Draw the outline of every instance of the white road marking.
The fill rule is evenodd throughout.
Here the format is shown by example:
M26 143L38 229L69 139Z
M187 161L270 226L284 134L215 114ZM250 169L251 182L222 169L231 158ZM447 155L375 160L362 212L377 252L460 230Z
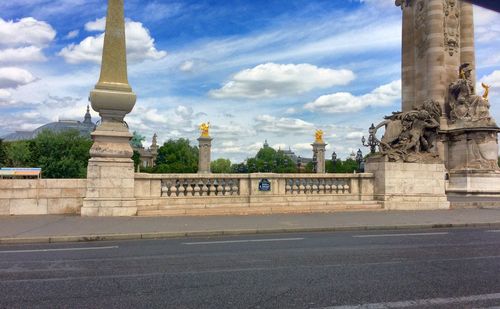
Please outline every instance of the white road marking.
M0 253L27 253L44 252L48 252L69 251L74 251L95 250L115 249L120 248L117 246L109 246L105 247L88 247L72 248L68 248L48 249L42 249L22 250L21 250L0 251Z
M353 235L353 237L358 238L380 237L396 237L415 236L424 236L441 235L445 235L450 234L447 232L436 232L432 233L414 233L394 234L382 234L362 235Z
M304 238L282 238L278 239L260 239L242 240L222 241L216 241L200 242L196 242L182 243L185 245L197 245L216 244L237 243L259 242L268 242L289 241L295 241L304 240Z
M500 232L500 230L488 230L485 232L490 232L495 233Z
M500 293L495 293L491 294L487 294L458 297L444 298L422 299L402 301L395 302L375 303L355 305L337 306L324 307L318 309L376 309L399 308L404 308L421 306L442 305L464 303L481 301L496 300L500 300Z

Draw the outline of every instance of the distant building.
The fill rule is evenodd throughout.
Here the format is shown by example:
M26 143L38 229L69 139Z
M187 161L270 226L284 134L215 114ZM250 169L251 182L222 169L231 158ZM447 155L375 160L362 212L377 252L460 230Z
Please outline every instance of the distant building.
M156 164L156 160L159 148L157 142L157 135L156 132L153 136L152 143L150 147L151 148L146 149L143 147L137 148L139 147L133 147L133 150L139 152L141 161L141 166L144 167L154 167Z
M32 131L17 131L13 133L0 137L5 141L13 141L30 140L36 138L36 136L45 130L48 130L57 133L66 131L71 130L77 130L80 134L82 136L90 138L90 134L95 130L96 124L92 121L90 113L89 106L87 106L87 111L84 117L83 122L74 120L59 120L58 122L54 122L46 124Z

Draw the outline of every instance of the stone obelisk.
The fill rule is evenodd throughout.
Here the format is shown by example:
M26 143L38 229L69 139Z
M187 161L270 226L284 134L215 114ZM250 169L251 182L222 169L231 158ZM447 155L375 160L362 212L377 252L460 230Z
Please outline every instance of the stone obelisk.
M81 216L127 216L136 215L137 211L136 202L134 195L134 166L131 158L133 151L129 143L132 136L123 118L132 111L136 101L136 96L133 92L128 82L127 71L124 9L124 0L108 0L108 8L100 77L98 82L90 94L91 106L101 115L101 122L96 131L92 133L93 145L91 149L87 175L87 192L81 211Z

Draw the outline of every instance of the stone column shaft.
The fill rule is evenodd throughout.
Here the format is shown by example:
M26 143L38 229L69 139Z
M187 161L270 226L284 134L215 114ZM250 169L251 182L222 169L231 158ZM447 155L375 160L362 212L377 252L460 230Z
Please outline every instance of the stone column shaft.
M440 103L443 111L444 109L444 101L446 94L448 85L443 85L445 70L444 66L445 62L444 55L444 26L443 28L444 13L443 0L428 0L428 10L426 19L427 29L427 46L426 57L427 73L425 86L427 89L427 99L432 99ZM418 102L419 106L424 102Z
M313 148L313 154L316 158L316 173L318 173L322 174L326 172L325 165L325 153L326 145L328 144L316 142L312 144Z
M402 5L403 16L402 37L402 111L404 112L412 110L415 103L415 50L414 27L414 19L413 10L411 6Z
M461 12L460 27L461 39L461 43L460 48L461 56L460 63L470 63L473 70L471 73L471 79L474 86L476 83L475 56L474 41L474 29L473 12L473 8L472 4L464 1L462 1L460 6Z
M210 173L211 171L210 167L211 161L211 144L212 138L210 137L205 137L201 136L203 137L198 138L199 144L199 156L198 169L198 173Z

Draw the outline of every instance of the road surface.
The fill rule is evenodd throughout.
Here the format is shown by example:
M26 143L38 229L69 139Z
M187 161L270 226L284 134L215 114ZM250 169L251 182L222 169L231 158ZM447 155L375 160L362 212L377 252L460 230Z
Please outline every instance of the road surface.
M154 240L0 246L0 308L268 308L496 308L500 308L500 230L476 229L431 229L433 230L373 231L258 235L235 237L189 238Z

